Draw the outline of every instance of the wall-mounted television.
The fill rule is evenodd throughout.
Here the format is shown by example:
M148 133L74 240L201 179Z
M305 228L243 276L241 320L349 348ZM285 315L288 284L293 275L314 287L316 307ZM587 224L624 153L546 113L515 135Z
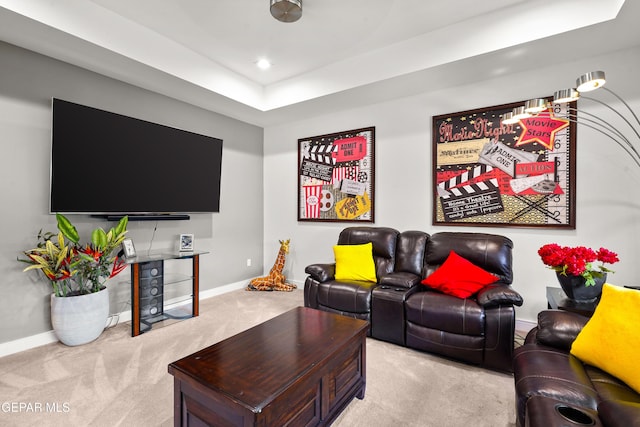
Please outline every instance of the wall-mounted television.
M50 197L50 212L87 214L111 216L128 215L144 217L149 216L211 212L219 212L220 204L221 166L223 140L62 100L52 98L52 139Z

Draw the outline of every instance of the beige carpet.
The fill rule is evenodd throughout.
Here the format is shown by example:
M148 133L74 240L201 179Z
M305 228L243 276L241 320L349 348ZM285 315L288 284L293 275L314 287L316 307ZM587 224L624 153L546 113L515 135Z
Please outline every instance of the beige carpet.
M58 343L44 346L0 359L0 426L173 426L173 377L167 373L167 364L266 320L303 303L303 291L297 290L289 293L236 291L201 301L199 317L158 329L134 338L130 337L130 323L120 324L104 332L98 340L80 347L67 347ZM508 375L496 373L372 339L367 339L367 384L365 400L354 399L333 425L338 426L515 426L513 378Z

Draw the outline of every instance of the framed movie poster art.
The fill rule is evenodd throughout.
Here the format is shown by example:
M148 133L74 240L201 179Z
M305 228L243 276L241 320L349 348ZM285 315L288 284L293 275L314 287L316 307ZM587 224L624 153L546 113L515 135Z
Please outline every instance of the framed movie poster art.
M576 104L555 104L538 114L521 120L515 124L501 124L501 116L516 107L524 105L524 101L515 103L437 116L433 117L432 157L433 161L433 225L451 225L513 227L539 227L575 229L575 160L576 124L568 119L568 110L576 108Z
M375 127L369 127L324 135L298 139L298 221L333 221L356 222L374 222L374 165Z

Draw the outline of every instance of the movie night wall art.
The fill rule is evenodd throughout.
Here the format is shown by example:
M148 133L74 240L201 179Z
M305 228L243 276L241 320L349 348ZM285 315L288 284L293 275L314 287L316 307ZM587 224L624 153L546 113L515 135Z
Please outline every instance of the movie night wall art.
M374 222L374 166L375 126L324 135L298 139L298 221Z
M501 116L523 103L515 103L437 116L433 117L433 225L565 228L575 230L575 155L576 125L568 119L568 112L576 103L556 104L539 114L509 125L501 123Z

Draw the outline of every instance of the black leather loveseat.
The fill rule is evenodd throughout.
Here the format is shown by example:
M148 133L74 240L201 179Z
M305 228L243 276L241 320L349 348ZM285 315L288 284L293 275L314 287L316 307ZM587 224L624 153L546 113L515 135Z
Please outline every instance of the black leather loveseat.
M615 427L640 427L640 395L619 379L595 367L583 363L569 352L572 344L589 319L576 313L553 310L546 310L539 313L537 326L528 333L524 345L516 349L514 357L514 376L516 396L517 427L546 427L560 425L578 426L583 425Z
M511 372L514 343L515 317L514 305L521 306L522 298L510 285L513 279L512 268L512 241L503 236L480 233L441 232L430 235L421 231L400 231L384 227L348 227L339 234L337 245L372 243L377 282L335 280L335 263L308 265L305 270L309 275L305 281L304 294L305 306L370 321L369 335L375 338L504 372ZM444 263L451 251L499 278L468 298L460 298L433 290L421 283Z

